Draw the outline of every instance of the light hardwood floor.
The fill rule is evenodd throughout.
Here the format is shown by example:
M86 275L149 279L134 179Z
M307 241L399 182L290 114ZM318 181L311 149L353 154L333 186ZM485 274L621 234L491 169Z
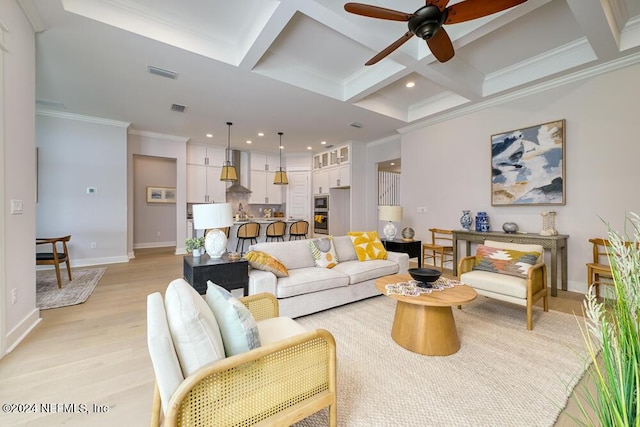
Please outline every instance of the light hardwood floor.
M128 263L107 265L107 270L87 302L74 306L42 311L42 321L28 337L0 361L0 402L4 404L26 404L21 414L0 412L0 426L53 426L58 425L81 426L144 426L149 424L154 378L146 342L146 295L158 291L163 293L170 281L182 276L182 256L173 255L173 248L136 250L136 258ZM580 312L582 295L559 291L559 297L550 299L550 309L566 312ZM575 425L566 413L578 414L575 406L570 403L555 426ZM50 404L48 414L40 404Z

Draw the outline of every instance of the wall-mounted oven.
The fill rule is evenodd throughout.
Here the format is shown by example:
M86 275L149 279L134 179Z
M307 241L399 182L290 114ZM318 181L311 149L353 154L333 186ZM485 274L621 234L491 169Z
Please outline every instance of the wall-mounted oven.
M313 229L315 234L329 234L329 212L324 210L320 210L316 209L314 212L314 227Z

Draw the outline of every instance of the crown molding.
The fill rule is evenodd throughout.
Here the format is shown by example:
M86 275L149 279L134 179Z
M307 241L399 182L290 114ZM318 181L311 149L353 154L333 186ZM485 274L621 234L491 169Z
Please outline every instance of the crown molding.
M190 139L189 137L185 137L166 134L157 133L148 131L144 131L129 129L128 132L129 135L133 135L151 138L167 140L171 141L187 143Z
M117 127L128 128L132 123L126 122L83 115L73 113L63 112L39 108L35 108L36 115L46 116L65 119L85 122L104 125Z
M458 110L447 113L407 126L397 129L400 134L404 134L424 128L459 117L496 106L518 99L545 91L585 79L593 77L640 63L640 52L614 61L612 61L585 69L542 83L488 100L464 107Z
M37 8L34 4L34 0L17 0L18 5L19 5L33 29L37 33L44 31L46 27L39 12Z

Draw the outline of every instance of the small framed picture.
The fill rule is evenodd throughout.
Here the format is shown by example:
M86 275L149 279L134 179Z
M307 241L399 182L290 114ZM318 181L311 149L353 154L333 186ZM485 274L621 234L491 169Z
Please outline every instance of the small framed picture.
M165 187L147 186L147 194L146 198L148 203L176 203L176 189L173 187Z

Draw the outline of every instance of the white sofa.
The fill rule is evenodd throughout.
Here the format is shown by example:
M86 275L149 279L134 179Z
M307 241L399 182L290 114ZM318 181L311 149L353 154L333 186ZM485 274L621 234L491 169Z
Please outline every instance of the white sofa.
M334 245L339 263L331 269L316 266L309 244L310 239L281 242L264 242L253 245L249 249L267 253L276 258L287 268L289 276L279 278L271 272L250 268L249 277L249 295L267 292L274 294L278 299L281 315L293 318L313 313L381 294L375 289L375 280L386 275L407 273L409 265L409 256L405 253L387 252L387 260L377 260L359 261L349 235L333 237Z

